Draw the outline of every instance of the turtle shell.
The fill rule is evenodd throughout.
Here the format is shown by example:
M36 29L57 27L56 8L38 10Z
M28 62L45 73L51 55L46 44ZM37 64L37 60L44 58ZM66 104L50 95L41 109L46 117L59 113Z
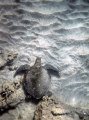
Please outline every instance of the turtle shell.
M49 75L47 71L47 70L44 69L40 67L37 72L37 68L32 68L32 70L28 71L26 75L25 76L24 85L25 89L27 92L29 94L34 97L34 98L39 99L45 95L46 95L49 90L51 80Z

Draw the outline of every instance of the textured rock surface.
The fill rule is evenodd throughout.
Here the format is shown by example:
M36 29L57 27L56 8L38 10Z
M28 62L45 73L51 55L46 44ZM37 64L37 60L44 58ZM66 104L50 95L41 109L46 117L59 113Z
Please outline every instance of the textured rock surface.
M1 115L0 113L0 120L33 120L34 112L34 111L36 108L35 104L34 106L32 102L28 103L24 103L26 102L19 104L15 109L11 109L8 111L7 111L3 114Z
M23 101L24 101L25 97L24 93L19 82L17 82L17 81L13 83L14 82L8 82L10 81L2 83L2 85L0 87L0 110L1 112L7 109L13 108L17 106L17 105Z
M79 110L71 107L72 106L67 106L62 103L60 103L53 98L54 97L49 97L49 99L46 95L43 99L43 101L41 101L38 105L35 113L34 120L88 120L89 118L89 116L88 115L84 115L82 111L80 109L80 113Z
M0 53L0 69L2 69L7 66L11 66L12 65L14 60L17 56L17 53L12 51L10 51L6 53L5 52L1 50Z
M15 82L10 81L12 82L7 81L9 82L6 82L2 83L1 87L0 85L0 120L32 120L34 115L34 112L36 108L36 104L33 100L33 103L31 99L30 102L26 102L25 99L25 95L23 90L19 82L15 81Z

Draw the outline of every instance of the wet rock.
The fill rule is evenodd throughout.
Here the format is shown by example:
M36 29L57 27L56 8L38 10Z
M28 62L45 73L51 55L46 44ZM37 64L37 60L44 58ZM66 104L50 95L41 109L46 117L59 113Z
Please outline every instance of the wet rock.
M18 54L17 53L12 51L5 53L1 50L0 53L0 69L2 69L6 66L11 66L12 65L14 60L17 56Z
M3 82L1 86L0 84L0 110L1 112L6 110L7 109L14 108L15 107L24 100L25 96L23 91L19 82L15 81L16 82Z
M63 104L56 101L55 101L53 97L51 97L47 98L47 96L42 99L44 100L40 102L37 107L35 114L34 120L80 120L79 116L74 109L69 106L70 107L66 107L66 105L63 105Z
M18 67L16 66L10 66L7 68L11 71L17 70Z
M18 81L13 81L15 82L9 81L5 82L3 82L1 86L0 84L0 120L33 120L34 112L36 109L36 104L34 100L29 100L29 102L26 102L25 99L25 95L23 90L22 87Z
M7 56L7 64L9 65L13 64L14 59L16 58L18 54L16 52L12 52L12 51L8 53Z
M34 112L34 111L36 108L36 106L30 103L29 103L24 102L20 104L14 109L10 109L9 111L4 113L5 114L0 115L0 120L33 120Z
M0 52L0 69L4 67L6 65L6 61L4 57L3 58L3 53L1 49Z

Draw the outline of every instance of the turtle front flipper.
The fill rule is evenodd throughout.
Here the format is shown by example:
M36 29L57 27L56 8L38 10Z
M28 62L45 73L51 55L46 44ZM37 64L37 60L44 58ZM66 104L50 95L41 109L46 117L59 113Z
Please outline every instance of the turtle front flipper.
M47 64L44 66L42 67L45 68L50 76L54 76L59 78L60 76L60 75L59 71L56 69L57 68L49 64Z
M49 69L51 68L47 69L48 73L51 75L58 77L60 77L60 75L58 71L53 69Z
M17 70L14 75L14 77L19 74L25 74L29 69L30 71L30 65L26 64L21 66L17 69Z

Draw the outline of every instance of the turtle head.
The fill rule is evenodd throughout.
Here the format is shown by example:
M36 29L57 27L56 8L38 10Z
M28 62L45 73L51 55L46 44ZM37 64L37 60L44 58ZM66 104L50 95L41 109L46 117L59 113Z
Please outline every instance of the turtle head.
M35 65L40 66L41 66L41 58L39 57L37 57L35 63Z

